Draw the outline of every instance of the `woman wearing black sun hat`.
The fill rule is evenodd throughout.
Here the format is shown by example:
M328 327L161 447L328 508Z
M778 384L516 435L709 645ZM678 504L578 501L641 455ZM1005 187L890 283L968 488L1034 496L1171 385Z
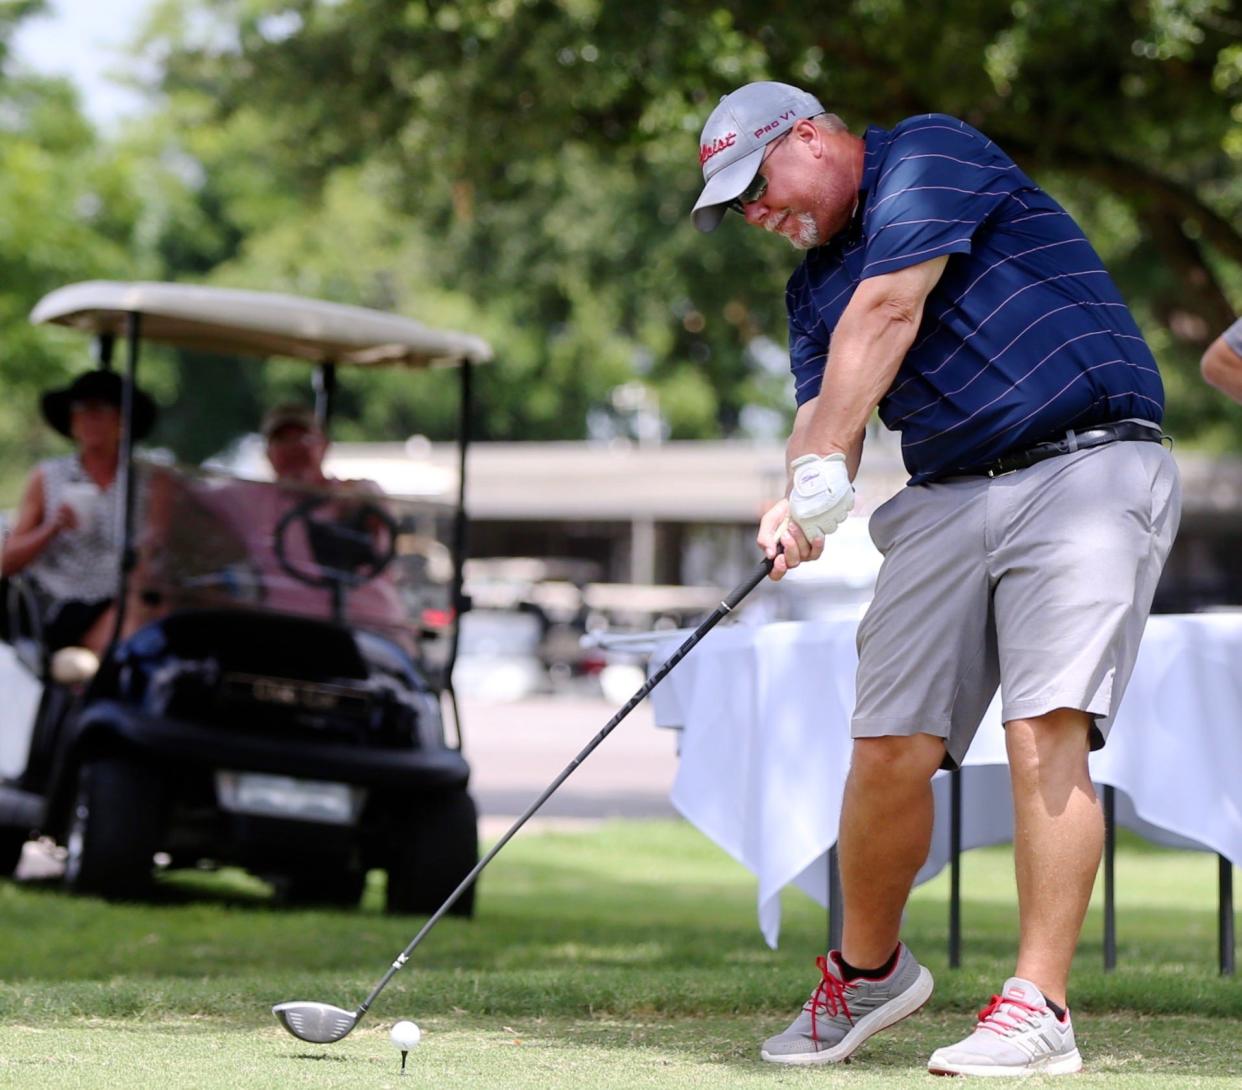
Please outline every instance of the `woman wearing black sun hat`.
M73 441L74 452L40 462L29 474L14 526L3 547L2 568L5 577L24 572L47 603L44 613L44 638L49 652L76 645L99 655L110 635L122 532L122 515L119 490L115 487L118 473L121 430L122 379L112 371L91 371L78 376L69 385L43 394L41 413L52 428ZM157 415L156 404L136 386L133 392L133 435L138 440L149 434Z

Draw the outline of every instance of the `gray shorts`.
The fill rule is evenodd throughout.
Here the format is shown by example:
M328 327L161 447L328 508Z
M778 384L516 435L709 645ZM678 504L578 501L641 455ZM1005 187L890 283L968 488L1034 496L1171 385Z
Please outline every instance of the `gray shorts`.
M946 739L945 768L959 765L1000 683L1003 722L1038 716L1060 708L1080 709L1095 717L1090 747L1101 748L1131 673L1153 595L1180 519L1180 486L1175 463L1163 445L1146 442L1122 441L1052 458L998 478L966 477L908 487L879 508L870 519L871 538L884 556L874 599L859 627L857 696L852 728L854 738L929 733Z

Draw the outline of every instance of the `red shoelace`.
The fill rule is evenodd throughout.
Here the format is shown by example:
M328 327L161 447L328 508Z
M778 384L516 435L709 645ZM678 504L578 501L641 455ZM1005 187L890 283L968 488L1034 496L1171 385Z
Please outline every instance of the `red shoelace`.
M829 962L827 956L818 956L815 963L821 973L822 979L803 1009L811 1014L811 1040L818 1042L817 1017L822 1010L828 1017L834 1017L840 1010L853 1024L853 1018L845 998L846 984L829 969Z
M1011 997L993 995L987 1006L980 1010L976 1029L986 1029L1005 1037L1024 1027L1023 1023L1010 1014L1004 1011L1003 1007L1012 1006L1034 1014L1042 1013L1042 1008Z

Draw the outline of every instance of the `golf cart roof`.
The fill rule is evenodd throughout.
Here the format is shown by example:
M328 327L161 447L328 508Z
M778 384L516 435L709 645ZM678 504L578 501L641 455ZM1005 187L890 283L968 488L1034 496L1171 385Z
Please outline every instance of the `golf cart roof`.
M197 285L145 282L88 281L63 287L44 296L29 315L34 324L56 323L90 333L125 337L129 313L141 314L141 338L189 349L228 355L285 356L317 363L420 367L460 361L485 362L493 357L486 341L473 335L430 328L412 319L361 307L283 294Z

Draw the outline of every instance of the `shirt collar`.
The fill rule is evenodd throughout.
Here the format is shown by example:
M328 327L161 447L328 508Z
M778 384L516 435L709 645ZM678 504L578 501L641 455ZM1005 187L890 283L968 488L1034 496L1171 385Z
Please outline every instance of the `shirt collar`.
M876 183L884 150L892 135L887 131L873 125L868 127L864 135L864 165L858 193L858 202L847 232L856 233L861 227L869 196Z
M874 186L881 158L881 151L890 138L890 133L875 126L869 126L864 135L864 167L859 189L860 207L864 202L866 196Z
M863 220L869 194L875 185L884 149L890 138L891 133L876 126L869 126L864 135L864 165L858 191L857 203L850 221L835 235L824 244L823 248L843 247L861 237Z

